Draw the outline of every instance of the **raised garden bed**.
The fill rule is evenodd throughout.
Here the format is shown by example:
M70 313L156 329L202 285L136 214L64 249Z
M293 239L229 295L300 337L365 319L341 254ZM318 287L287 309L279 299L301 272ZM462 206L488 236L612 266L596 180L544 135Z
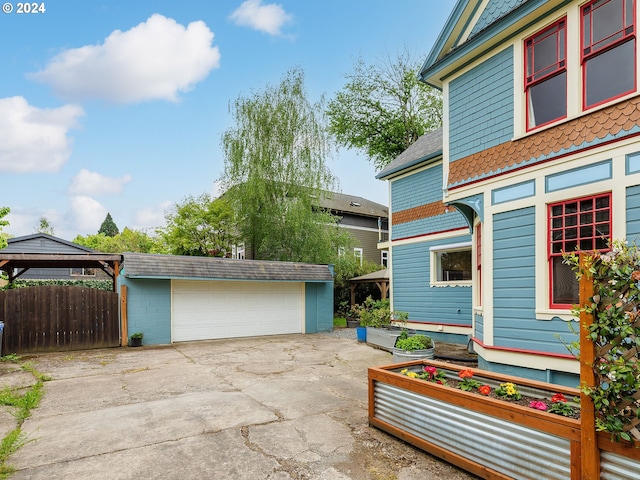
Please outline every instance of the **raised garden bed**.
M467 367L435 361L415 361L399 364L369 368L369 423L430 453L484 478L507 479L560 479L581 480L581 424L579 419L566 417L513 402L411 377L400 372L405 369L419 373L426 366L436 367L454 380ZM640 449L612 443L608 435L599 434L597 440L601 453L601 479L640 479ZM576 389L476 369L472 369L476 380L494 389L503 383L510 382L517 385L522 395L547 402L557 393L572 399L581 393Z

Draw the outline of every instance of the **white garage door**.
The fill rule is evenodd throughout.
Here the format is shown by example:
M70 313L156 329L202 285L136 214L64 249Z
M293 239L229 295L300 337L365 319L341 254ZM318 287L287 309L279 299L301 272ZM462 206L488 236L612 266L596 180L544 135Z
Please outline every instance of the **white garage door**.
M272 282L211 281L195 281L173 280L172 285L172 341L185 341L296 333L302 333L304 301L304 283Z

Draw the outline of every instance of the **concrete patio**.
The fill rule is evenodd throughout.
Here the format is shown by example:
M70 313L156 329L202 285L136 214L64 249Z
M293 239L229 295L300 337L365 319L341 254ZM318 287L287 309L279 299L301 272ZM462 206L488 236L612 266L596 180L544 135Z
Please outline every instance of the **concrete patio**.
M391 354L354 341L317 334L182 343L165 346L44 354L29 358L37 370L54 378L45 384L43 401L22 426L29 441L8 460L16 469L13 479L204 479L337 479L368 480L469 479L473 477L367 425L367 366L390 364ZM33 377L9 364L0 364L0 387L33 384ZM1 407L0 424L3 436L16 426L8 407Z

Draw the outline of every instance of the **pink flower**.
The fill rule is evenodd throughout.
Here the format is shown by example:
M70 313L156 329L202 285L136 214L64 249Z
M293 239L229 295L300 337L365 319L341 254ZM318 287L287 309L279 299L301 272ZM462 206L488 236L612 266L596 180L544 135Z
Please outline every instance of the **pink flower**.
M547 405L542 401L531 401L529 405L530 408L532 408L543 411L547 410Z

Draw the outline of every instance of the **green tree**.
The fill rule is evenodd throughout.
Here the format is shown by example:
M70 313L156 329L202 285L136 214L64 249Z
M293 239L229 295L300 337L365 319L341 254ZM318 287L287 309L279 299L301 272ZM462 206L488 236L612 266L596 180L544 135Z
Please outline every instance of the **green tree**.
M110 237L113 237L119 234L119 230L117 226L108 212L106 216L102 223L98 232Z
M230 256L232 244L235 243L236 238L234 234L233 211L228 203L222 199L213 199L207 194L203 194L198 197L188 196L183 202L176 205L165 215L167 226L159 231L160 236L170 252L177 255L204 256L214 256L221 257Z
M398 156L426 132L437 129L442 123L442 97L441 92L419 81L417 74L419 65L407 51L394 58L388 57L379 65L368 65L360 58L354 62L353 72L346 75L347 83L328 104L329 132L333 135L340 146L359 149L365 152L376 169L381 169Z
M10 222L2 219L11 212L9 207L0 207L0 249L7 247L7 241L8 235L2 231L3 227L8 226Z
M53 226L45 216L41 216L43 217L40 217L38 226L36 228L36 233L42 233L47 234L53 236L54 234L54 228Z
M351 288L350 279L356 277L377 271L383 269L381 265L366 261L363 262L351 252L347 254L339 256L334 262L334 311L338 312L342 309L344 305L350 305L351 297ZM356 304L362 303L369 296L379 300L382 294L374 283L360 285L356 290Z
M222 180L226 195L237 216L237 222L240 235L249 246L253 259L327 263L335 256L340 245L348 243L348 234L337 226L337 218L326 211L316 207L323 190L333 190L335 180L325 163L331 146L327 133L322 100L314 105L307 100L302 70L295 69L288 72L279 85L266 87L264 91L256 93L251 97L238 97L230 108L236 126L224 132L222 141L225 153L225 168Z
M150 253L168 253L159 239L151 236L142 231L126 228L122 232L112 237L102 233L84 236L79 235L74 238L73 242L103 253L120 253L127 252Z

